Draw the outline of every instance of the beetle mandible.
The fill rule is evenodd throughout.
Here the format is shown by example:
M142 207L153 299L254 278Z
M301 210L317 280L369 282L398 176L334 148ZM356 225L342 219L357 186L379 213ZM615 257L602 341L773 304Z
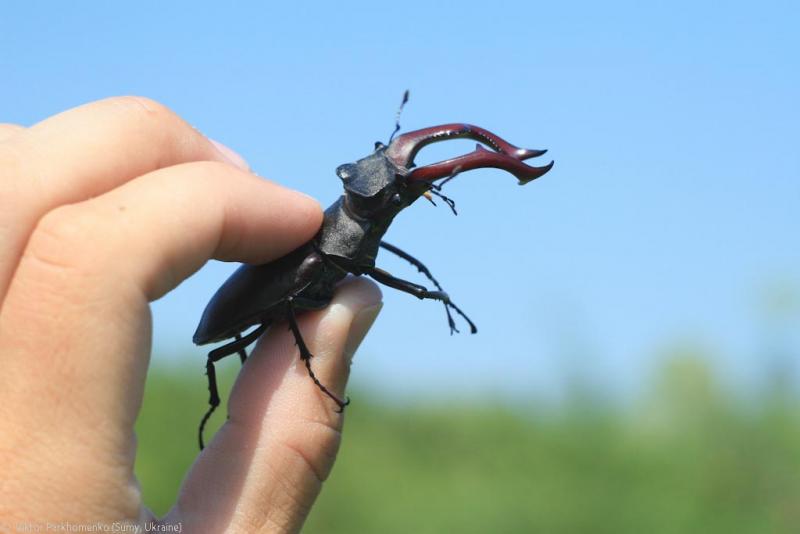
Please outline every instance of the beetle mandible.
M437 195L455 211L453 202L440 193L441 185L433 182L473 169L491 167L509 171L523 185L549 171L553 163L540 167L529 166L522 161L545 154L545 150L520 149L481 127L454 122L401 134L387 145L377 142L373 153L355 162L341 165L335 170L344 187L344 194L325 211L322 227L313 239L282 258L263 265L242 265L218 290L207 305L193 338L194 343L200 345L235 338L235 340L209 353L206 366L210 396L208 409L199 426L199 445L203 449L203 429L210 416L220 403L214 363L227 356L238 353L243 363L247 357L245 348L254 341L273 323L286 320L298 346L301 359L315 385L336 403L340 413L349 402L334 395L316 377L311 367L311 354L303 339L296 320L297 311L323 309L332 299L335 285L349 274L369 276L380 283L423 299L433 299L443 302L451 332L456 331L451 309L466 320L473 334L477 331L475 325L452 301L426 267L412 256L381 239L395 216L421 196ZM468 138L487 144L491 151L478 144L473 152L444 161L416 168L413 162L420 149L431 143L455 138ZM395 254L417 267L438 290L432 292L423 286L397 278L374 265L380 247ZM242 337L243 332L253 326L257 327Z

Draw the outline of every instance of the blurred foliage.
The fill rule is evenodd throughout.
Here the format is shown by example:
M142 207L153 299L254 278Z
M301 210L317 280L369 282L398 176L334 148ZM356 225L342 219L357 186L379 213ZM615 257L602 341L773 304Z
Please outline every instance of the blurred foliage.
M800 412L794 396L765 394L747 402L723 391L703 358L688 352L670 359L644 398L634 406L612 407L579 392L558 408L546 410L523 406L473 404L392 406L362 391L352 394L357 401L348 409L344 440L337 464L304 529L312 533L564 532L575 533L797 532L800 528ZM140 446L137 468L147 504L162 515L174 499L181 480L196 453L196 427L206 396L201 367L192 370L155 368L151 374L138 430ZM234 367L227 367L226 383L229 387Z

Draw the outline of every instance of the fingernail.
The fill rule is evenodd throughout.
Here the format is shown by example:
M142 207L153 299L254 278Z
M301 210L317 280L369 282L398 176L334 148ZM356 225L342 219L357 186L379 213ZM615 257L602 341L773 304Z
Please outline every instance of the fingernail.
M224 158L226 160L233 165L248 172L250 168L245 159L240 155L225 145L212 139L209 139L217 150Z
M347 361L351 361L357 349L360 345L377 317L383 305L382 302L361 310L353 319L345 345L344 352Z

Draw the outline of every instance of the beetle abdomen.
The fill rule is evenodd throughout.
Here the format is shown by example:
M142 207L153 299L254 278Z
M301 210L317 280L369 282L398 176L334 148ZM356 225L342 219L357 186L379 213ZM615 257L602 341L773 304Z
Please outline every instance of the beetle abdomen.
M214 295L204 311L197 329L193 337L194 343L201 345L233 337L250 326L264 322L289 298L297 295L310 285L323 267L323 261L310 245L306 244L280 259L261 265L243 265L232 274Z

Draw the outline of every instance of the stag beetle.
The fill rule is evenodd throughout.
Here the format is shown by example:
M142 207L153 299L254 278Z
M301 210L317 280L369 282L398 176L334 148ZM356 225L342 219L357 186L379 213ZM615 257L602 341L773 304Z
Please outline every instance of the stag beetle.
M209 407L199 426L199 445L203 449L203 429L210 416L220 403L215 372L214 363L227 356L238 353L242 362L248 358L244 348L255 341L272 323L286 320L298 346L301 358L316 386L337 404L340 413L349 402L331 393L317 378L311 368L311 354L303 339L296 320L297 311L322 309L332 300L335 285L349 274L370 276L378 282L422 299L434 299L443 302L451 332L457 331L450 309L466 319L472 333L478 332L475 325L452 301L426 267L411 255L381 239L397 214L421 196L431 199L432 194L444 200L455 211L453 202L441 193L441 185L433 182L438 179L450 179L460 172L492 166L509 172L523 185L549 171L553 163L540 167L529 166L522 161L545 154L546 150L532 150L515 147L489 131L473 125L457 123L425 128L400 135L387 145L377 142L372 154L355 162L341 165L335 170L344 187L344 194L325 211L321 229L312 240L282 258L263 265L242 265L219 289L206 307L193 338L194 343L200 345L235 338L235 340L209 353L206 366L210 394ZM431 143L455 138L468 138L487 144L493 150L488 150L479 144L472 153L416 168L413 162L420 149ZM438 290L432 292L423 286L397 278L374 266L379 247L395 254L417 267ZM257 327L242 337L242 332L253 326Z

